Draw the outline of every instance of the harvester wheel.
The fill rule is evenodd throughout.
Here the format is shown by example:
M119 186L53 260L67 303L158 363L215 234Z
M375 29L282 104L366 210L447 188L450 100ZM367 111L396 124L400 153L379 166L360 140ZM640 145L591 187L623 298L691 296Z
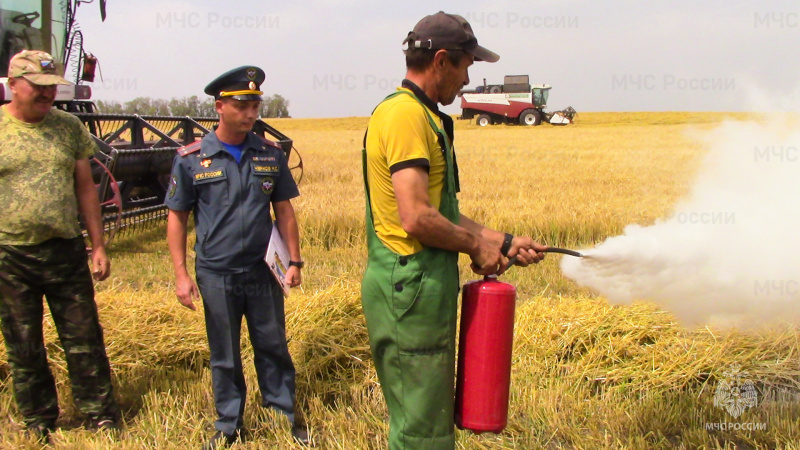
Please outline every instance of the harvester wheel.
M479 114L477 118L476 122L478 126L484 127L491 124L492 122L491 118L489 115L485 114Z
M532 126L540 124L542 119L540 114L537 110L533 109L527 109L522 112L519 117L519 123L522 125Z
M299 185L302 179L304 170L303 164L303 160L297 148L293 146L290 153L288 158L288 162L289 168L295 183Z

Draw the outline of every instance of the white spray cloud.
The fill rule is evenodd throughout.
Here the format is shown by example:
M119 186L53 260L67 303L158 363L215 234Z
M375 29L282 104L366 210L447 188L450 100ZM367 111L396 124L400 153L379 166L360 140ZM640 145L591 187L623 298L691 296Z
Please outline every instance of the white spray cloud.
M702 137L710 149L689 196L677 204L672 214L650 226L628 225L623 235L610 238L595 248L584 251L586 258L563 258L561 267L564 274L579 284L594 289L614 303L627 304L635 300L649 300L674 313L685 325L712 324L718 326L751 327L777 321L800 321L800 124L779 123L727 122Z

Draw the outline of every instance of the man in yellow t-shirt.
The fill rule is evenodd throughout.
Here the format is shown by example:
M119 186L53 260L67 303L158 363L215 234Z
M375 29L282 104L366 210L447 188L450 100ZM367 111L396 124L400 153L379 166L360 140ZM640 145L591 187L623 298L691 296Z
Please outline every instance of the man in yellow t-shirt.
M458 287L458 253L470 255L473 272L486 275L497 273L508 258L515 257L522 267L540 261L546 248L527 237L519 237L486 228L460 214L456 194L459 189L456 159L453 149L453 120L438 109L437 104L450 105L462 87L468 83L468 67L475 61L498 61L496 54L478 45L469 23L462 17L441 12L422 19L408 35L406 55L407 75L401 87L374 110L366 136L363 160L367 199L367 233L369 258L362 284L362 303L367 321L371 350L390 415L389 449L453 449L455 444L453 431L456 311Z
M82 212L92 245L91 260L95 279L102 280L109 276L110 264L104 248L99 200L92 177L89 159L95 152L96 146L87 130L76 117L53 108L57 84L71 84L57 74L53 58L45 52L25 50L11 58L8 85L12 94L12 102L0 108L0 193L2 208L0 216L0 322L11 368L15 398L28 430L36 438L46 442L59 414L55 382L49 369L42 333L43 308L42 297L46 299L68 362L73 398L80 411L88 416L94 428L117 430L118 408L113 396L109 365L94 297L92 278L87 264L85 243L78 220L78 212Z

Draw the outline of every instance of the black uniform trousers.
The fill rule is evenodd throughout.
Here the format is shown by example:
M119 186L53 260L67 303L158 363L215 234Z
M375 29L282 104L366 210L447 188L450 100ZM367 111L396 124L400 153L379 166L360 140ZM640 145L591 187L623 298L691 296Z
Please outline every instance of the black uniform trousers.
M263 406L273 408L284 413L294 423L295 371L288 349L285 328L284 301L282 290L273 277L264 261L247 272L231 274L221 274L200 268L196 269L196 277L203 300L207 334L210 350L213 390L218 419L215 424L215 429L229 434L242 427L246 396L246 388L241 359L240 344L242 316L246 318L254 353L254 360Z

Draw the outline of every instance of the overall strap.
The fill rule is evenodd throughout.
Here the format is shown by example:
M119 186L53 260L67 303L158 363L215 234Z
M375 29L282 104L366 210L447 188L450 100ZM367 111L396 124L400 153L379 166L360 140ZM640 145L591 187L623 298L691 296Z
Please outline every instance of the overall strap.
M373 110L372 115L379 105L384 102L399 95L405 94L410 96L418 103L422 106L428 120L429 124L435 133L442 136L447 149L451 148L451 144L446 132L440 128L430 115L427 108L416 95L409 91L405 90L400 90L388 95ZM369 129L367 128L364 135L362 144L363 148L366 148L366 140Z

